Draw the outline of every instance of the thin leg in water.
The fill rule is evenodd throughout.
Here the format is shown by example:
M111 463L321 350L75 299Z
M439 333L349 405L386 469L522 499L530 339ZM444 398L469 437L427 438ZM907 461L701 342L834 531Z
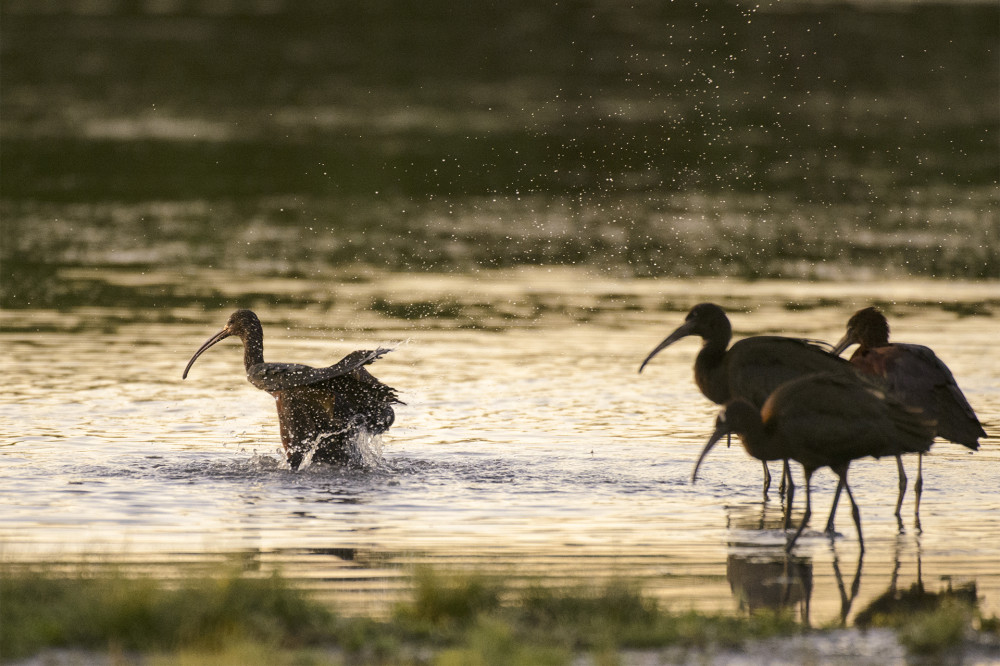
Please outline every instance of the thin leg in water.
M797 531L786 545L786 552L790 552L796 541L804 529L811 516L811 501L810 482L813 471L804 467L804 473L806 492L806 509L801 523Z
M766 502L768 495L768 491L770 487L771 483L771 475L767 463L762 461L763 471L763 497Z
M896 459L899 477L898 496L895 511L895 515L898 522L899 529L902 530L903 526L901 515L901 506L903 502L907 486L907 478L901 456L897 454ZM918 497L919 499L919 490L918 492Z
M843 481L839 479L832 504L831 509L826 526L825 531L828 535L833 536L835 532L834 524L835 520L835 516L841 493L843 489Z
M851 502L852 508L852 514L856 527L858 535L860 551L864 553L864 545L861 525L860 510L849 487L847 480L847 465L840 470L834 470L840 478L843 485Z
M919 510L923 484L922 477L922 453L918 453L918 472L916 480L914 484L915 502L915 525L917 530L920 530L921 526L920 525Z
M786 530L789 528L792 511L795 486L790 470L788 459L783 459L783 485L785 485L784 481L787 479L787 494L786 498L784 527Z

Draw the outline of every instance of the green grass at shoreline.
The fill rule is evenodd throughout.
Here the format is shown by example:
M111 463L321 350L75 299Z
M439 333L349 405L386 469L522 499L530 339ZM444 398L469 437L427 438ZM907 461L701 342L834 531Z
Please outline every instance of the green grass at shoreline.
M388 619L341 616L277 573L262 577L232 570L167 579L128 575L113 568L68 571L50 566L25 567L0 564L0 661L28 658L49 649L77 649L122 656L111 661L151 663L317 664L321 663L452 664L566 664L585 653L596 663L617 663L621 650L693 649L702 650L737 648L752 641L808 632L788 614L765 613L742 617L665 609L629 582L613 581L593 587L563 590L540 587L515 588L498 579L474 574L445 574L429 570L414 572L412 598L398 605ZM881 626L891 626L912 653L930 654L955 647L977 622L979 632L998 633L997 619L977 618L973 608L951 604L930 611L882 619ZM926 627L944 627L931 633Z

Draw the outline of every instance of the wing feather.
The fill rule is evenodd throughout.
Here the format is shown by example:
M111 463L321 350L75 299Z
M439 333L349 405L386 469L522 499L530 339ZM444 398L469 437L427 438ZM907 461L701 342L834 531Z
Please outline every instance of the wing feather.
M815 373L842 373L852 375L857 374L849 362L834 355L827 349L808 340L777 336L756 336L737 341L725 355L731 395L748 400L760 409L774 390L789 381Z
M249 370L247 376L250 383L259 389L269 392L282 391L315 384L350 374L379 359L391 350L386 348L379 348L372 351L364 350L352 352L336 364L325 368L315 368L306 365L287 363L262 363L252 366Z

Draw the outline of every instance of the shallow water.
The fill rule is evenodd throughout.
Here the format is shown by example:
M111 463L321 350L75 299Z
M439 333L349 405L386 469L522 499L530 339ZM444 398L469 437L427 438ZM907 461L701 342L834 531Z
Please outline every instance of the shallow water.
M198 277L231 287L226 309L169 308L136 310L101 307L3 311L0 338L7 390L0 411L0 556L13 561L98 559L167 571L178 563L236 559L248 568L280 569L350 612L384 613L405 590L406 575L418 564L501 573L520 583L583 584L617 575L636 580L672 607L739 612L762 605L789 604L814 625L852 616L893 583L904 589L920 576L928 591L974 581L984 610L1000 613L1000 502L997 498L1000 374L993 348L997 327L996 284L919 281L867 284L612 279L580 270L540 268L472 275L370 273L364 281L329 275L319 279L230 281L225 273L205 271ZM706 461L695 486L689 482L694 460L711 430L715 409L697 392L690 372L698 342L689 339L663 351L641 375L635 372L646 353L682 320L687 307L701 300L715 300L730 310L737 337L774 332L834 341L853 310L873 300L886 303L896 339L930 344L952 369L990 434L979 453L941 442L925 460L921 531L914 526L910 491L900 531L892 514L897 484L894 462L866 460L851 465L852 486L861 505L867 550L859 573L857 538L847 510L840 513L841 536L832 542L819 534L835 484L828 470L814 476L814 519L789 560L782 555L781 505L776 492L761 502L760 467L738 447L717 449ZM323 365L354 349L392 343L396 349L371 368L377 377L402 391L394 428L369 447L380 461L369 469L348 471L317 465L296 473L282 462L272 399L244 382L238 342L225 341L199 359L184 382L180 372L195 349L222 325L234 304L260 301L268 359ZM109 282L171 284L179 276L106 272ZM762 585L788 573L793 585ZM429 312L426 303L450 303L447 311Z

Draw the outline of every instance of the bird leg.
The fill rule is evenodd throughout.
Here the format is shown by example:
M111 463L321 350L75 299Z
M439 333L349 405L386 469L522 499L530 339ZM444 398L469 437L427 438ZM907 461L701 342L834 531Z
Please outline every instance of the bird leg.
M783 471L782 484L785 485L785 479L787 479L787 491L785 509L785 516L784 529L788 530L790 523L795 487L790 470L788 461L786 458L783 462Z
M835 530L834 523L836 511L841 493L843 488L843 481L839 479L838 483L825 530L828 535L832 536L836 533Z
M861 554L864 552L864 546L861 526L860 511L847 482L847 468L845 467L842 473L838 474L850 500L852 505L852 515L857 529Z
M903 526L901 515L901 509L907 486L907 478L901 456L897 454L896 459L899 477L899 488L897 501L895 511L900 530L902 530Z
M763 471L764 476L763 479L763 498L765 502L768 497L768 491L770 487L771 481L771 475L768 467L766 462L762 461Z
M797 531L786 545L786 552L790 552L796 541L804 529L811 516L811 498L810 483L812 471L805 468L806 505L805 512L801 523Z
M915 502L915 523L918 530L920 529L919 510L921 496L923 483L922 478L922 453L918 453L918 472L916 480L914 484Z

